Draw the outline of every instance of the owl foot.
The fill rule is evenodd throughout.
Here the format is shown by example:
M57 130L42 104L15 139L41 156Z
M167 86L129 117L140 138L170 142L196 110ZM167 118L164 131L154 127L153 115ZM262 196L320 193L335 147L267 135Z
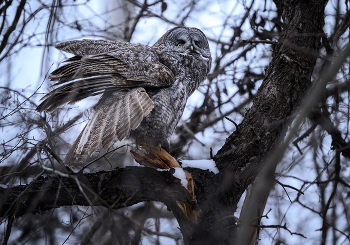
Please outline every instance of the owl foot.
M182 168L175 158L171 156L168 152L163 149L159 147L151 147L143 143L140 147L148 152L148 153L143 156L131 150L130 153L136 162L150 168L159 169ZM192 221L193 223L197 223L197 218L199 217L201 210L193 210L188 204L184 203L177 202L177 204L181 209L188 219ZM194 182L191 173L185 170L183 170L185 173L187 181L187 185L186 187L189 191L192 197L196 204L197 204L196 198L194 190Z
M181 168L181 166L174 157L173 157L165 150L159 146L160 147L152 147L146 144L142 144L141 143L140 148L146 150L148 153L143 156L138 154L133 151L129 151L132 156L138 163L151 168L158 169L158 168L163 169L175 168L176 167Z

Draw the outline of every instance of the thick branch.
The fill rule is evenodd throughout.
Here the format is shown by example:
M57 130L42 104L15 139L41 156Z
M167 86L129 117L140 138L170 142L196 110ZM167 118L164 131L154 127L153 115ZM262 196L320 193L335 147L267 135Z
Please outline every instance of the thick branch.
M174 177L170 171L159 171L146 167L131 167L117 168L111 171L103 171L95 173L81 174L61 174L62 176L67 175L71 177L43 177L41 176L29 184L6 188L0 188L0 217L19 217L29 213L42 213L48 210L64 206L79 205L86 206L91 205L117 209L129 206L144 201L158 201L164 203L173 213L180 225L186 244L191 244L190 240L197 234L195 228L196 227L184 214L179 204L186 204L192 209L199 209L188 190L180 184L180 180ZM187 171L191 172L196 188L197 202L200 208L204 210L208 209L210 197L207 193L214 193L217 181L216 176L212 172L191 168L186 168ZM205 215L203 217L205 221Z
M95 205L108 207L116 209L128 206L144 201L159 201L164 203L172 210L179 211L176 202L181 202L193 206L192 199L189 192L180 184L180 180L176 178L168 171L160 172L153 169L141 167L127 167L125 168L117 168L111 171L102 171L97 173L93 173L77 175L71 175L73 178L49 177L41 177L27 185L23 185L7 188L0 188L0 198L1 202L0 217L5 217L13 216L18 217L28 213L41 213L54 208L71 205L80 205L87 206L91 203ZM80 184L89 200L84 196L76 182L75 177L78 179Z

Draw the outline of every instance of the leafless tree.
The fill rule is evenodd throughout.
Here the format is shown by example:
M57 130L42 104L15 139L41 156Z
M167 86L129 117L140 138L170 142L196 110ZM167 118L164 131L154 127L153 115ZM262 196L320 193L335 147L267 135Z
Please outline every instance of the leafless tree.
M257 244L344 244L350 243L350 172L350 138L349 134L350 120L349 31L350 21L349 0L304 1L294 0L190 1L146 0L142 2L131 0L101 6L91 1L40 0L34 1L18 1L6 0L0 2L0 70L1 74L0 101L1 150L0 155L0 241L4 244L169 244ZM171 154L178 159L213 159L220 173L215 174L203 169L187 167L193 178L195 199L173 174L173 170L163 171L134 165L125 145L117 145L96 157L89 159L89 166L80 172L64 167L61 159L89 114L83 109L85 105L65 107L52 114L36 113L35 109L49 81L44 80L52 65L63 60L62 54L52 48L56 43L70 39L88 38L120 39L127 41L151 44L167 30L175 26L195 26L203 30L210 41L213 60L212 69L207 79L190 100L172 141ZM26 69L36 57L23 55L34 50L41 53L40 74L35 89L16 80L30 77L32 85L35 74L21 75L20 69ZM183 204L198 214L196 223L183 213Z

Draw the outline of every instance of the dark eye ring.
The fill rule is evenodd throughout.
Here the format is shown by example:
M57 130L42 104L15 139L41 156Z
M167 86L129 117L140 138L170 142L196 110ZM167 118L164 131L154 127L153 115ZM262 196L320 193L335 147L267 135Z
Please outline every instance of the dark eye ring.
M196 46L198 46L202 43L200 41L196 41L194 42Z

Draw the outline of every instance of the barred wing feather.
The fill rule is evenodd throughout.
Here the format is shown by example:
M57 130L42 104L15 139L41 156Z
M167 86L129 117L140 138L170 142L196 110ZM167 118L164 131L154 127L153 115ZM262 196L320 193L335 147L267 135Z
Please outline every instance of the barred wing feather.
M75 165L85 161L87 156L93 154L101 145L103 149L107 149L112 143L115 136L121 141L128 135L131 129L136 129L140 124L144 117L148 115L153 108L153 102L149 97L144 88L135 88L125 92L116 92L109 96L104 100L100 101L96 106L94 114L77 139L66 156L65 161L65 165Z

